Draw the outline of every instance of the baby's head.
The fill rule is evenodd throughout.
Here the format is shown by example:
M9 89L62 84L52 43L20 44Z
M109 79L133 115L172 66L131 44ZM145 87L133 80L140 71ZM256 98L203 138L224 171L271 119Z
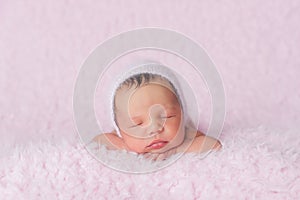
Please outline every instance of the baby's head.
M163 152L176 146L182 143L184 138L183 111L183 107L177 91L173 84L165 77L155 73L143 72L128 77L116 88L113 100L113 111L114 121L124 142L130 150L138 153L149 152ZM156 145L149 146L154 140L160 140L163 142Z

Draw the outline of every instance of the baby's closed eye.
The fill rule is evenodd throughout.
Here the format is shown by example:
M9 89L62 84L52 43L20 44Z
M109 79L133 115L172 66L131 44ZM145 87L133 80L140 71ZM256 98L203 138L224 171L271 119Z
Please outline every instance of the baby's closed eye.
M161 118L172 118L176 116L177 115L171 115L167 116L161 116Z
M145 124L145 122L143 121L138 121L136 122L135 122L133 126L130 127L135 127L140 126ZM159 117L162 119L169 119L172 118L177 116L175 115L169 115L165 116L167 115L163 115Z

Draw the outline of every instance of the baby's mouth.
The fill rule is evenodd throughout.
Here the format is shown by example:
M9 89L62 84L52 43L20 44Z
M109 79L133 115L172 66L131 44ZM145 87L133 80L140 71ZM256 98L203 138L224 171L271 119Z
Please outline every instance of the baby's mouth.
M154 141L145 148L154 149L159 149L164 147L168 142L169 141L157 140Z

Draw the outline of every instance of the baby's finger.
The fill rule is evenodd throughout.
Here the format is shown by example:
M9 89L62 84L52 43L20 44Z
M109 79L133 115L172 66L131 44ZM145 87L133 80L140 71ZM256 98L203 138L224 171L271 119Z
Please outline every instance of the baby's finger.
M143 154L144 158L152 160L155 160L157 156L156 154L150 153L147 153Z
M162 153L158 155L157 160L164 160L171 156L171 155L175 153L174 149L173 149L171 150L170 150L166 152Z
M151 154L149 153L145 153L144 152L143 157L147 159L151 157Z
M169 158L172 154L172 150L167 152L164 154L164 159Z
M168 156L169 152L165 152L167 153L159 154L156 160L161 161L167 159L169 155Z
M156 161L160 154L157 153L153 153L152 156L152 160Z
M177 152L176 148L171 149L173 150L168 151L168 153L167 157L171 157L173 155L177 153Z
M162 161L164 158L164 154L161 154L157 156L155 160L156 161Z

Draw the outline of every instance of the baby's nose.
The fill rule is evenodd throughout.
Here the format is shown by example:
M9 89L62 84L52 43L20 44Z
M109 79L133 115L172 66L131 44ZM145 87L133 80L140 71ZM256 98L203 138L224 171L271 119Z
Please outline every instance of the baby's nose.
M151 123L148 131L150 135L155 135L160 133L163 132L164 128L164 122L161 120L152 120L152 122Z
M150 116L150 124L148 128L149 128L148 133L151 135L155 134L160 133L163 131L165 121L166 121L165 119L160 116L166 116L166 110L165 112L164 106L163 106L159 104L154 104L150 109L149 118Z

